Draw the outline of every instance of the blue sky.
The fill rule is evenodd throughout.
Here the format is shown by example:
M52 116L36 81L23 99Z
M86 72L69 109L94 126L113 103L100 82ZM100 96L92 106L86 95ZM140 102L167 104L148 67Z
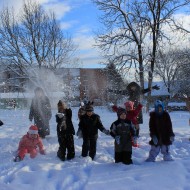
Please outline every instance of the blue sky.
M71 36L78 47L78 50L75 56L79 57L81 67L86 67L90 68L103 67L102 65L98 64L102 59L99 53L97 48L94 47L94 36L95 36L94 32L97 31L100 26L100 24L98 20L98 16L100 12L93 3L89 0L38 0L38 2L42 4L46 10L53 10L60 21L62 29ZM19 12L22 5L23 0L0 0L0 7L7 6L14 7L15 12Z
M95 33L101 26L98 20L98 17L101 13L92 2L91 0L38 0L38 2L42 4L46 10L53 10L60 21L61 27L66 33L70 34L74 42L78 46L78 50L76 54L80 61L79 63L82 67L87 68L91 68L104 67L103 65L97 64L103 61L103 59L100 54L100 50L94 47L95 41L94 42ZM0 0L0 7L7 5L14 8L14 10L18 13L22 5L23 0ZM176 16L177 20L183 23L186 28L189 28L190 24L190 16L178 13ZM171 33L170 35L180 42L180 47L182 42L175 37L182 35L179 33ZM166 26L165 31L171 32ZM185 41L185 46L190 43Z

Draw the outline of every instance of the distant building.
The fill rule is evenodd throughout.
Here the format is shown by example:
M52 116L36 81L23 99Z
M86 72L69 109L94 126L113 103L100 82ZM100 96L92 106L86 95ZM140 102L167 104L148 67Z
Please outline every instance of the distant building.
M103 105L107 100L107 77L105 69L92 69L70 68L59 68L48 74L49 71L45 72L43 77L47 87L45 90L48 96L55 105L59 99L63 99L66 101L70 101L74 106L78 106L81 101L85 100L94 101L94 105ZM1 103L3 99L5 104L10 104L7 102L15 100L17 103L21 100L25 102L25 106L29 106L27 105L31 103L27 103L26 99L30 101L34 94L33 91L35 87L31 82L28 77L19 77L19 71L17 76L14 72L10 70L5 67L1 67L0 70L1 74L0 81L0 95Z

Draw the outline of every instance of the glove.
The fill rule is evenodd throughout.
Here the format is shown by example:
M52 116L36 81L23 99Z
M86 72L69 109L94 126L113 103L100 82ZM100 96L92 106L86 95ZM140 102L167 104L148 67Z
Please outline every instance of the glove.
M152 138L154 145L157 145L158 143L158 138L154 135L153 134Z
M79 128L76 134L78 137L78 138L82 138L83 137L82 132Z
M159 90L161 88L157 85L155 85L151 87L153 88L151 89Z
M64 117L64 114L62 113L57 113L56 116L61 119L62 118Z
M110 135L110 131L105 129L102 131L102 132L107 135Z
M46 155L46 154L45 150L41 150L40 153L40 154L45 155Z
M119 146L120 142L120 136L116 136L115 139L116 142Z
M171 142L173 143L175 139L175 137L173 136L171 136L170 139Z

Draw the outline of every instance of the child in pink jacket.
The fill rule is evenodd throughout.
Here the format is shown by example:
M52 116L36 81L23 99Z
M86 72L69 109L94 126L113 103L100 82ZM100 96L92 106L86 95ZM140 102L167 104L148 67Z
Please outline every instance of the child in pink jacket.
M36 148L39 148L39 152L44 155L45 155L45 152L44 147L42 143L42 141L38 134L38 130L37 126L33 125L31 126L30 126L29 130L26 135L23 136L19 143L18 152L18 153L15 159L13 160L16 162L18 162L24 159L24 158L27 153L31 155L30 156L31 158L35 158L38 152L38 149Z

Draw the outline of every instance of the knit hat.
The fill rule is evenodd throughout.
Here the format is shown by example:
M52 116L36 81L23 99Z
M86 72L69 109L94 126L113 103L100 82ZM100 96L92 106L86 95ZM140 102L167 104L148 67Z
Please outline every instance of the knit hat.
M38 130L37 126L33 125L31 125L28 132L30 134L38 134Z
M158 114L162 114L164 110L164 105L162 101L158 100L156 100L155 105L155 112ZM162 108L162 112L159 112L158 108L161 107Z
M126 110L123 108L119 107L117 113L118 117L124 113L126 114Z
M130 109L133 109L134 107L134 103L135 102L129 101L124 104L125 106L126 107L130 107Z
M93 106L89 105L86 105L85 110L87 112L93 112L94 110Z

